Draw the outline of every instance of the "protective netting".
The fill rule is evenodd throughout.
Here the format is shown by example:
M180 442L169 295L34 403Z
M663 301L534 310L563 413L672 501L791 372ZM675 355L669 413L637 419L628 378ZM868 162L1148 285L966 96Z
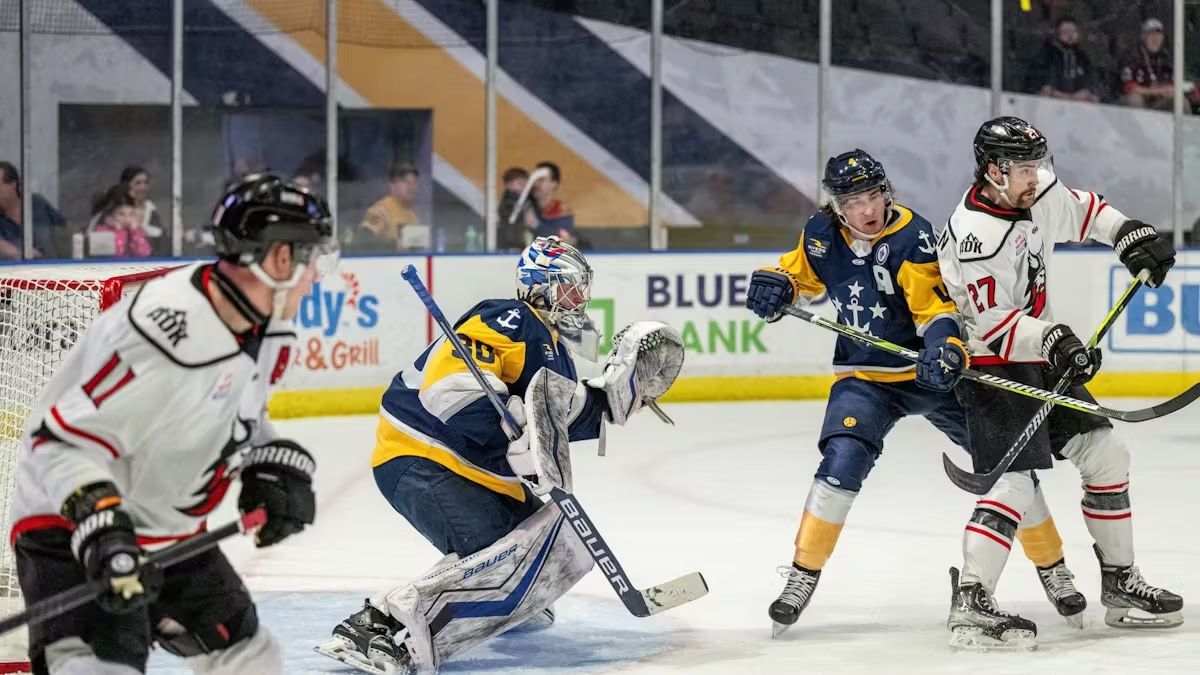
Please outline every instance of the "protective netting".
M38 266L0 270L0 520L3 536L0 546L0 615L8 615L22 608L12 551L8 543L11 526L9 505L15 487L16 465L25 421L42 390L60 366L68 351L98 315L147 279L162 273L161 265L82 266ZM15 631L0 641L0 662L21 656L21 631Z

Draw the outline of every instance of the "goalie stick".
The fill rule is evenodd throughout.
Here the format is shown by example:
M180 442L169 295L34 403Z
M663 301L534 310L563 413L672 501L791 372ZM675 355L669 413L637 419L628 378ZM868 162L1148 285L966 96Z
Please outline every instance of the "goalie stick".
M1054 402L1049 400L1035 414L994 468L987 473L979 474L966 471L956 466L947 454L943 453L943 465L948 477L957 487L977 495L985 495L1008 469L1044 422L1052 410ZM1087 344L1088 350L1096 347L1141 287L1149 277L1149 270L1143 270L1129 285L1098 327ZM1182 394L1153 408L1156 417L1175 412L1195 400L1195 391L1200 385L1195 385ZM1074 375L1074 369L1068 369L1055 386L1054 393L1059 394L1069 387Z
M575 496L556 486L549 491L551 497L586 547L597 565L630 613L638 617L648 617L707 595L708 587L702 575L697 571L645 589L639 589L633 586L619 561ZM514 440L522 435L520 427L496 393L486 382L477 365L463 346L444 314L431 296L412 265L407 265L400 275L410 284L437 324L456 353L463 361L501 417L502 426L507 436Z
M1195 384L1174 398L1152 407L1133 410L1120 410L1064 395L1060 390L1051 391L966 368L962 372L962 377L982 384L1043 401L1050 405L1057 405L1088 414L1134 423L1147 421L1173 413L1200 398L1200 383ZM861 343L915 362L919 359L917 352L891 342L860 331L793 305L785 305L783 312Z
M84 583L28 606L25 610L0 621L0 635L27 624L41 623L92 602L106 590L111 582L104 579L97 579ZM179 563L215 546L222 540L236 534L252 531L267 522L265 509L259 508L242 515L239 519L213 530L195 536L151 554L147 557L145 564L165 568Z

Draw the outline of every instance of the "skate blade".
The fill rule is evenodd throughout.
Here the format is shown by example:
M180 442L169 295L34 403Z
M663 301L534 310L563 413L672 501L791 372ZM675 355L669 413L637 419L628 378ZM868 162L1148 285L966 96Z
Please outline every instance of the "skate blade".
M1081 630L1085 628L1085 611L1081 611L1073 615L1062 615L1068 625L1076 629Z
M962 651L983 652L1016 652L1033 651L1038 648L1036 634L1030 631L1020 630L1005 631L1009 639L999 640L984 635L977 629L964 627L951 630L949 645L954 649Z
M387 663L373 661L362 655L351 642L339 636L335 636L326 642L314 647L315 652L361 671L375 675L409 675L414 672L411 668Z
M777 638L788 630L791 626L789 624L785 624L775 621L777 622L773 622L772 629L772 639Z
M1184 621L1182 611L1170 612L1159 614L1154 614L1134 608L1106 608L1105 623L1111 627L1125 629L1152 629L1173 628L1181 625Z

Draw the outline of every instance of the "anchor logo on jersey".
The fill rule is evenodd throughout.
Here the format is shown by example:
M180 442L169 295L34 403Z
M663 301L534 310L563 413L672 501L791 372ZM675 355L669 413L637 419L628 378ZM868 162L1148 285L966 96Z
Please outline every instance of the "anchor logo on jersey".
M204 475L208 477L204 485L191 494L199 500L191 506L177 509L183 514L194 517L206 516L220 504L237 474L237 467L231 466L229 460L234 457L240 457L237 452L248 443L253 432L255 421L239 418L235 418L229 439L214 462L207 467Z
M867 288L855 280L845 287L849 292L849 301L844 301L831 294L831 303L838 313L841 323L869 335L874 335L871 328L871 321L877 318L883 318L886 312L886 308L876 298L874 304L868 307L861 304L860 300L863 291ZM871 311L871 317L864 322L860 322L860 316L863 311Z
M924 242L924 246L919 246L918 250L927 254L934 254L936 251L936 244L931 239L930 233L922 229L917 236Z

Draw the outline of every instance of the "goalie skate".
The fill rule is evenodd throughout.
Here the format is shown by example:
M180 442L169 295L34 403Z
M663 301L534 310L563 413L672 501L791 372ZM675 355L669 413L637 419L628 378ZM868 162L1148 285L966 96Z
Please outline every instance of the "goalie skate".
M368 603L361 611L350 616L334 628L332 638L314 648L316 652L366 673L377 675L410 675L416 671L405 647L400 644L408 632L391 617Z
M952 588L951 609L947 624L950 634L949 644L952 648L970 651L1003 651L1032 650L1037 648L1037 628L1033 622L1016 615L1001 611L995 606L993 598L979 583L959 586L959 571L952 567L950 571Z
M1120 567L1104 564L1098 548L1094 547L1098 558L1101 562L1102 584L1101 602L1106 608L1105 623L1112 627L1140 629L1149 628L1172 628L1183 624L1182 606L1182 597L1165 589L1150 585L1143 578L1138 568L1134 566Z
M1056 563L1044 568L1037 568L1038 576L1048 600L1053 604L1060 615L1073 627L1080 629L1084 629L1084 611L1087 606L1086 598L1075 587L1073 583L1074 576L1065 564L1065 559L1061 559Z

